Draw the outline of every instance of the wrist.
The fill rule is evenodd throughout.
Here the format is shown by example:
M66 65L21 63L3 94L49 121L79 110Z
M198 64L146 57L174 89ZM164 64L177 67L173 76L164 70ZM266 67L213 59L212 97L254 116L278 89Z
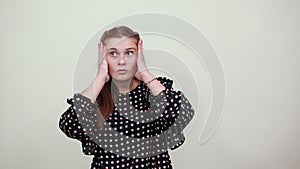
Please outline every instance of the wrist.
M104 80L106 80L106 76L102 74L97 74L94 79L94 81L101 83L102 81L103 85L106 81Z
M156 77L151 73L149 71L145 71L141 73L142 79L143 82L146 83L150 81Z
M96 76L94 80L93 79L93 83L97 84L95 85L101 86L101 89L103 87L106 82L105 79L105 77L100 76Z
M144 83L147 85L151 83L153 81L158 79L155 77L154 78Z

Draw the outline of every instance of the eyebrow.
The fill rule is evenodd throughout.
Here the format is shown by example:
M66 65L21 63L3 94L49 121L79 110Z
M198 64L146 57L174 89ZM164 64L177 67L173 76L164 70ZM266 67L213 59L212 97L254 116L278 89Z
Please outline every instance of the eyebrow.
M136 48L130 47L132 48L128 48L125 50L136 50Z
M124 49L127 50L136 50L138 49L132 47L130 48ZM111 48L108 50L117 50L118 52L118 49L116 48Z

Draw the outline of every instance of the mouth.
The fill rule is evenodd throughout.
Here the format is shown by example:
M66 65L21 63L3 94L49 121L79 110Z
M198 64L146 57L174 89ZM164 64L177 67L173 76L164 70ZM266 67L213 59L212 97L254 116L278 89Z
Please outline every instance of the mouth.
M123 74L127 72L127 70L125 69L119 69L118 68L117 73Z

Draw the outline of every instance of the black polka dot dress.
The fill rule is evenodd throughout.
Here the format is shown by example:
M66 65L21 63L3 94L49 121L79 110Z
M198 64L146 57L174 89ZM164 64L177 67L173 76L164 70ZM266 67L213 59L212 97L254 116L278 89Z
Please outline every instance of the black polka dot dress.
M183 130L191 120L194 114L194 111L189 101L181 91L175 91L172 86L173 81L165 77L158 77L157 79L166 89L160 92L158 95L154 96L146 85L142 82L134 89L127 93L119 93L114 104L114 111L107 119L101 128L97 126L97 111L99 111L97 103L92 103L90 99L78 93L74 94L73 98L68 98L67 102L71 105L62 115L59 122L59 127L68 137L79 140L82 144L82 150L84 154L94 156L91 165L91 169L134 169L138 168L155 169L171 169L172 166L168 150L173 150L182 145L185 139Z

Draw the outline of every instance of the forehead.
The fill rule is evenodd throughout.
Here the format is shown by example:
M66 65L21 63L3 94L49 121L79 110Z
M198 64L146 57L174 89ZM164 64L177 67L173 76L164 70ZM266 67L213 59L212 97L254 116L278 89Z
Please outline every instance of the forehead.
M123 38L113 38L107 39L106 44L106 46L108 49L113 48L122 49L131 48L135 48L137 47L137 43L136 39L125 37L121 37Z

